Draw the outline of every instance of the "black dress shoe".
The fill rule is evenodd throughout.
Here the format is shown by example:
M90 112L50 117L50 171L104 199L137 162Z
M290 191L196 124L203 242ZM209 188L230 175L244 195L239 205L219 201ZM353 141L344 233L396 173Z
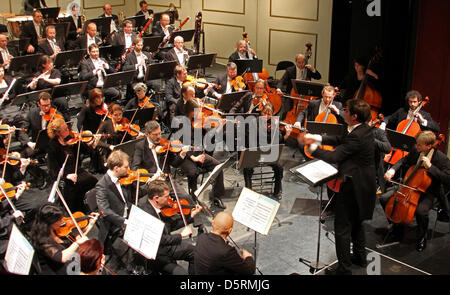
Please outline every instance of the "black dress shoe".
M221 209L226 209L226 206L225 206L220 198L214 198L213 202L214 206L215 206Z
M274 193L273 196L274 199L277 200L281 200L282 198L282 192L277 192L279 193Z
M425 236L424 238L423 236L423 238L419 240L416 246L416 250L419 252L423 252L425 250L427 241Z
M351 260L352 264L356 265L360 267L366 267L367 265L367 261L364 259L360 257L353 255L351 258Z
M325 274L328 275L352 275L352 273L349 269L349 271L343 271L341 268L337 267L329 267L325 269Z

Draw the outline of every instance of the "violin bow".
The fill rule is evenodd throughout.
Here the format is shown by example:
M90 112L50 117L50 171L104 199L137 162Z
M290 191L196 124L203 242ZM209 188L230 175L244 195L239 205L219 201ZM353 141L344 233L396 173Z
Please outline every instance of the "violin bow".
M138 206L138 197L139 193L140 179L140 173L138 169L137 174L137 181L136 190L135 205Z
M79 143L78 141L77 153L76 158L75 169L74 174L77 174L78 166L79 155L81 143L81 139L80 137ZM81 133L83 132L83 129L81 129L80 136L81 137Z
M12 136L11 132L9 133L8 134L8 143L6 152L5 157L5 162L3 167L2 178L3 180L5 176L7 162L10 146L11 140L11 136ZM5 195L6 197L6 194Z
M179 198L174 185L171 175L169 175L169 179L172 186L172 188L174 192L178 206L183 222L185 226L186 227L187 227L187 223L184 215L182 211L182 206L181 206ZM192 236L191 237L192 239Z
M7 195L3 187L1 185L0 187L1 193L4 195L8 203L12 209L15 214L17 211L16 207L14 205ZM18 218L18 223L24 223L24 221L21 217L19 220Z

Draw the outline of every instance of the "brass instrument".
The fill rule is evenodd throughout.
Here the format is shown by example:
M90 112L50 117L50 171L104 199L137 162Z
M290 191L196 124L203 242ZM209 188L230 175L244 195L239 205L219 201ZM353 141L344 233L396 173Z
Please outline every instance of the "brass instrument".
M173 12L174 12L174 20L178 20L179 18L179 14L176 6L174 5L176 4L171 3L170 2L168 11Z
M118 14L118 18L119 24L122 24L125 18L123 11L120 11Z

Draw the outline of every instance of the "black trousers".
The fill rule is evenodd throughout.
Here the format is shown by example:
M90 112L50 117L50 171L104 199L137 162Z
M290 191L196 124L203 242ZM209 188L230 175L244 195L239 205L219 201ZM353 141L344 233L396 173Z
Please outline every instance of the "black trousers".
M271 164L267 166L271 166L274 173L274 183L275 181L274 188L274 194L276 194L280 193L282 188L283 168L284 167L279 164ZM245 186L251 189L252 189L252 182L251 178L252 178L254 172L254 168L244 168L243 171L244 178L245 182Z
M65 179L65 183L63 195L71 211L74 212L78 211L87 212L85 208L84 201L84 196L90 189L94 188L97 182L97 178L88 172L83 170L79 170L77 176L77 182L73 183L71 180ZM56 199L60 199L57 196Z
M366 242L363 222L359 216L359 208L355 196L352 183L351 181L346 181L341 188L341 192L336 195L334 228L335 226L335 248L339 264L338 268L339 272L351 272L350 266L352 265L350 249L351 241L353 244L353 255L365 261L366 260L365 247Z

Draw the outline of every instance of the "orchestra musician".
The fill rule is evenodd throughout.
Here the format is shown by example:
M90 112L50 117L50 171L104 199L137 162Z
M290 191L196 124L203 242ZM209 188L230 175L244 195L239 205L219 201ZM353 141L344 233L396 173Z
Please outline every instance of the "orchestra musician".
M140 9L136 14L135 16L144 15L146 20L150 19L148 18L153 18L154 11L152 9L148 9L148 4L145 0L141 0L139 3Z
M71 15L65 19L70 23L70 25L67 40L68 43L76 40L79 34L81 34L83 25L80 13L80 8L78 3L74 2L70 5L70 9ZM67 45L68 49L74 47L72 46Z
M174 275L190 275L194 274L194 247L191 243L184 240L192 235L192 229L186 225L194 222L194 217L203 209L197 204L190 212L190 214L185 215L186 224L185 225L182 218L173 218L164 216L161 211L163 208L167 207L170 196L170 185L165 181L159 180L155 180L148 183L148 191L147 196L139 200L139 207L149 214L161 220L165 224L158 249L155 261L148 261L152 270L156 272L166 273ZM177 264L177 260L183 260L189 263L187 272L182 266ZM182 228L181 233L172 234L172 232Z
M426 169L426 173L431 179L431 183L428 187L425 192L421 193L415 213L417 224L417 239L416 250L420 252L425 251L427 240L427 232L429 221L429 212L433 207L436 199L443 197L441 191L441 185L447 188L450 184L450 161L446 155L434 147L436 137L434 133L428 129L419 133L416 137L416 141L415 148L386 172L384 176L387 181L390 181L398 171L407 171L408 168L420 164L420 167ZM384 208L395 191L395 189L381 196L380 202ZM394 234L398 234L397 238L402 238L402 233L403 229L401 224L394 224Z
M96 36L97 32L97 25L93 22L88 22L86 26L86 34L81 35L74 41L71 50L78 49L88 49L91 44L95 44L99 45L102 44L102 39Z
M398 124L405 119L409 120L413 118L414 112L420 105L422 102L422 96L419 92L415 90L411 90L406 94L405 99L405 106L400 108L395 112L391 115L384 118L384 122L381 124L380 128L384 129L387 128L394 130L396 130ZM414 120L419 124L421 130L430 130L437 133L440 129L439 125L432 119L431 115L422 108L415 116Z
M135 94L133 98L128 101L124 108L124 110L132 110L141 108L147 96L147 87L145 83L139 82L135 84L134 83L133 89ZM155 101L150 101L153 105L157 105Z
M230 81L234 79L237 75L237 65L233 62L228 62L227 64L226 73L224 74L219 75L214 82L214 86L210 85L209 87L204 90L206 96L213 97L219 100L222 98L222 94L227 93L235 92L236 91L230 83ZM215 85L220 85L220 88L216 86Z
M85 211L84 198L85 194L91 189L94 188L97 181L97 178L83 169L78 161L79 161L79 154L77 150L78 144L79 143L71 145L66 142L71 138L71 133L67 125L63 119L56 118L47 125L47 132L50 139L48 147L48 166L50 174L55 181L58 174L65 160L67 155L69 156L62 177L65 183L63 192L62 192L71 211ZM81 144L80 148L84 148L84 144Z
M4 67L0 66L0 106L3 107L7 106L11 100L15 98L16 94L13 86L10 90L9 93L5 93L8 89L12 82L12 78L8 76L5 76L5 72Z
M181 97L181 91L183 84L186 80L187 76L187 69L185 66L177 65L174 69L174 75L171 79L167 80L164 89L164 93L166 105L166 113L164 117L164 121L167 126L170 126L172 120L175 114L175 108L177 103Z
M300 53L295 56L295 65L287 68L284 74L280 80L277 85L277 92L279 95L283 95L283 93L290 95L292 88L292 84L291 80L293 79L310 81L312 79L321 80L321 75L318 70L311 65L306 63L306 58L304 54ZM293 103L291 98L282 97L284 98L282 110L280 116L283 120L286 114L292 107Z
M7 71L12 58L18 54L15 52L10 52L10 51L7 46L7 39L6 35L2 34L0 34L0 66L4 68L5 71Z
M103 251L104 247L99 240L92 238L82 243L79 243L79 248L77 252L80 257L80 275L97 275L102 274L103 268L106 262L106 259Z
M83 237L77 231L76 236L73 240L63 237L58 237L57 232L61 225L62 219L65 215L63 209L50 203L46 203L40 208L33 223L30 235L32 243L37 252L39 263L41 270L39 274L46 275L66 275L71 274L70 269L70 263L74 254L76 253L80 245L88 240L87 234L90 232L98 219L99 213L91 213L88 225L83 230Z
M366 124L371 116L370 107L364 100L348 100L345 112L345 120L347 124L348 134L339 136L315 135L301 133L299 137L300 142L309 146L308 151L313 156L329 163L338 165L338 179L342 180L340 191L336 194L334 227L335 229L336 253L338 260L337 268L326 268L326 274L351 274L352 263L362 267L366 265L365 236L363 221L372 218L376 197L376 174L374 165L374 139L370 127ZM332 152L317 147L323 144L336 146ZM351 256L350 247L353 242L353 256Z
M38 43L44 40L43 36L44 30L43 18L42 13L38 10L33 10L32 14L33 20L27 23L22 26L22 30L20 35L20 39L26 38L30 38L30 43L25 51L29 54L36 53L38 49Z
M169 34L174 30L174 27L170 25L170 18L169 14L165 13L161 15L160 19L152 28L152 35L155 36L160 36L164 38L168 38ZM165 45L168 46L168 43Z
M227 244L227 239L232 231L234 221L232 215L228 212L223 211L218 213L214 218L212 222L212 232L199 235L194 251L194 266L196 275L253 275L256 269L256 263L251 253L244 249L240 249L240 253L233 247Z
M60 52L65 50L64 44L56 39L56 31L55 26L51 25L50 25L45 28L46 38L44 41L38 43L38 47L37 52L46 55L50 56L54 61L55 59L57 54Z
M249 59L252 55L252 59L257 59L256 53L252 48L248 49L247 41L243 40L238 40L236 44L236 51L231 54L228 59L228 62L234 62L237 60L244 60Z
M176 61L178 65L186 66L189 58L189 56L193 55L194 53L193 51L184 47L184 38L181 36L176 36L174 39L174 47L164 53L164 60L165 62L170 61Z
M125 46L125 49L131 48L134 43L135 38L137 37L136 33L133 32L133 24L130 20L127 20L123 21L122 26L123 30L117 33L114 37L111 42L111 45L116 46Z
M260 79L255 82L254 93L250 92L242 96L240 100L235 103L230 110L229 113L249 113L260 114L261 110L264 106L263 96L265 92L266 87L265 80Z
M114 32L118 31L119 25L119 19L117 15L113 14L112 13L112 8L111 4L107 3L103 5L103 12L105 12L98 17L100 18L104 18L108 17L112 18L111 23L109 28L103 28L103 31L101 32L102 36L102 38L104 38L111 33Z
M47 4L46 4L45 0L25 0L24 3L24 9L26 14L30 14L34 11L38 9L35 8L47 8ZM42 7L41 5L42 3Z
M104 79L107 74L114 73L115 71L107 62L105 59L99 57L99 47L95 44L90 44L88 50L90 58L83 60L80 64L79 75L80 81L89 81L86 88L86 93L90 92L93 88L102 88L104 84ZM113 87L108 87L110 88L103 89L104 96L107 103L121 100L121 92L117 89Z

